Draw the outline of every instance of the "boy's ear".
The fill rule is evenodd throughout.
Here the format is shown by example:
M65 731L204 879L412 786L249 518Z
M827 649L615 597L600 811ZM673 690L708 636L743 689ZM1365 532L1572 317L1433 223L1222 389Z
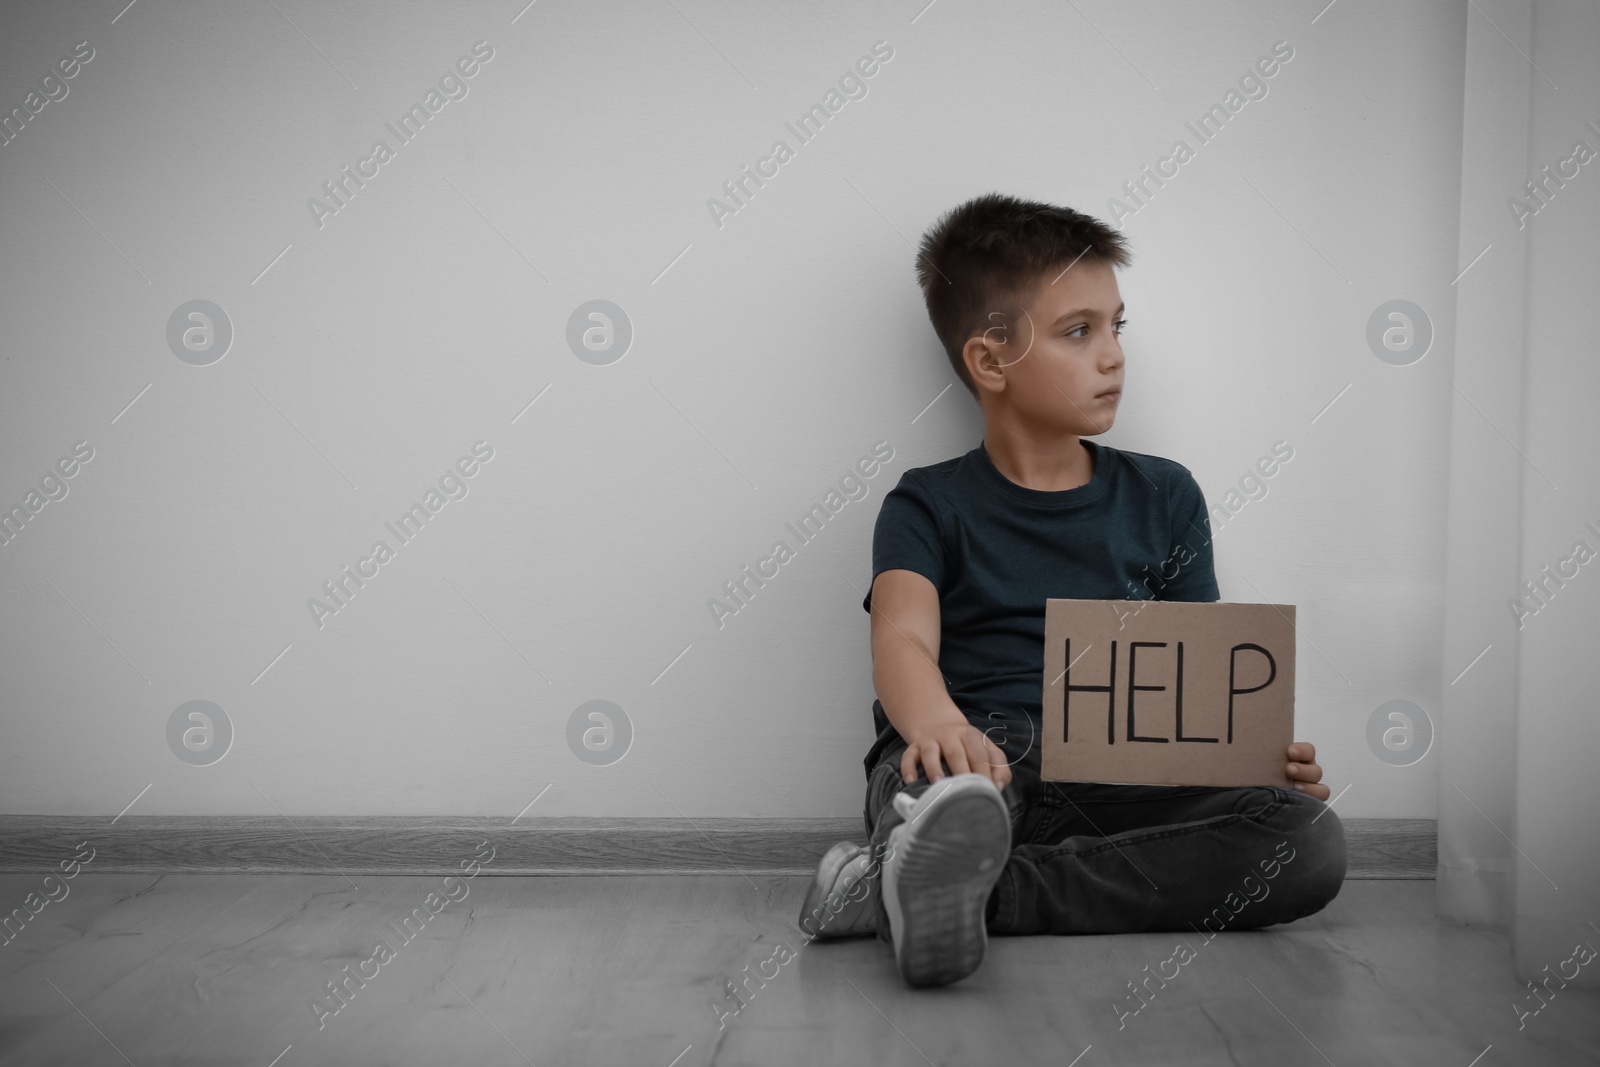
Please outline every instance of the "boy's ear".
M969 337L961 352L969 376L981 395L985 393L997 393L1003 391L1005 386L1003 366L1006 362L1000 355L1008 346L997 343L1004 335L991 330Z
M1004 369L1021 361L1031 349L1034 338L1033 323L1025 308L1017 307L1007 312L996 311L989 314L984 329L968 338L962 352L964 362L975 385L982 391L1002 392L1005 385Z

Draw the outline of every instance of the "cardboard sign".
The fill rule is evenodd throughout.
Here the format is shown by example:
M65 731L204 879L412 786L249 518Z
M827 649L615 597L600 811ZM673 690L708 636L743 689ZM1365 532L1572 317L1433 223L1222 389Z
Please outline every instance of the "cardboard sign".
M1295 606L1267 604L1049 599L1046 604L1041 769L1042 779L1126 784L1293 787L1286 771L1286 748L1293 740Z

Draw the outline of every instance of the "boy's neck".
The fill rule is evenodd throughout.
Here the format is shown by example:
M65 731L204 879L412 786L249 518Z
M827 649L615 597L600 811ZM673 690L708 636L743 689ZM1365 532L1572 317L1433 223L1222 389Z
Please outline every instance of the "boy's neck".
M1037 440L1021 434L999 432L993 427L988 427L983 440L984 449L997 470L1010 481L1026 488L1041 491L1065 491L1083 486L1091 480L1094 472L1094 459L1077 434L1046 440Z

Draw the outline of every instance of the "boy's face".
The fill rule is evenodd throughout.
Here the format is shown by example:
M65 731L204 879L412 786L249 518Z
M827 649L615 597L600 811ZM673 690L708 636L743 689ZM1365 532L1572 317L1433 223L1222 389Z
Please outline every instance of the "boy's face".
M1123 306L1112 265L1078 263L1062 274L1058 269L1043 277L1033 301L1009 327L996 326L969 339L964 354L987 413L1018 419L1042 433L1069 433L1087 437L1107 432L1113 424L1123 382L1124 358L1119 337Z

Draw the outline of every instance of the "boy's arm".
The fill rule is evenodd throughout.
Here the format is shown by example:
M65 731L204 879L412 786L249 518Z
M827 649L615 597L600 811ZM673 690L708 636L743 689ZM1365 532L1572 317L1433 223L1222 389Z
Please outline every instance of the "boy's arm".
M938 590L926 576L910 570L891 569L878 573L871 590L871 645L874 689L887 716L908 746L900 767L907 782L916 780L919 762L931 783L946 776L941 759L951 774L987 773L998 788L1004 788L1012 776L1002 751L970 722L951 699L938 666L941 624Z

